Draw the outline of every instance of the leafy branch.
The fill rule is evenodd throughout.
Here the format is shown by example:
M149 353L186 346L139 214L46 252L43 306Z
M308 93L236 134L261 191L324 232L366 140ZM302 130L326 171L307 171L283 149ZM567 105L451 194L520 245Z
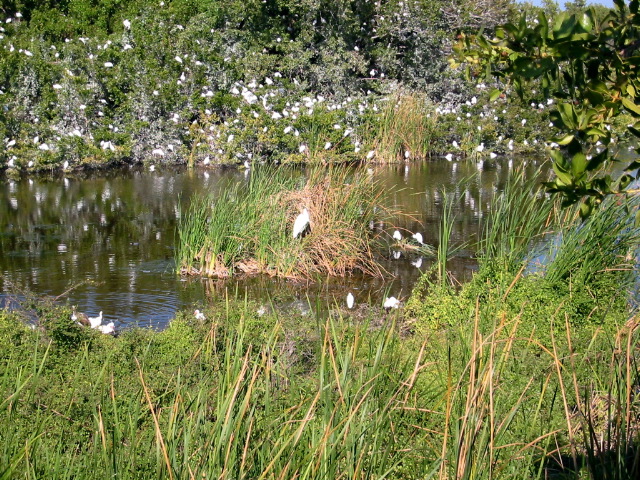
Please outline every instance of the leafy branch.
M640 27L639 2L634 0L627 5L621 0L615 0L615 6L603 19L598 19L593 8L577 13L562 12L551 26L543 11L530 23L524 13L517 24L509 23L497 27L492 38L481 32L476 35L460 34L452 64L466 64L473 75L493 76L506 88L490 92L492 101L504 93L514 92L523 100L529 101L536 94L555 99L556 108L550 112L550 119L557 132L550 140L555 179L545 184L550 192L562 194L564 207L580 202L582 216L586 217L609 194L631 193L626 189L638 175L640 162L635 159L624 166L622 175L613 180L610 166L617 160L608 147L612 142L611 128L615 119L626 113L635 119L628 127L628 134L640 138L640 80L637 75L640 64Z

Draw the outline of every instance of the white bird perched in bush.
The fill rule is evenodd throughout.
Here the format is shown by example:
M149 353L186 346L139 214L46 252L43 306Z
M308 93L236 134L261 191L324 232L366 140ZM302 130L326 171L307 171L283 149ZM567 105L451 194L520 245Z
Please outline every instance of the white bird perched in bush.
M395 230L393 234L393 238L398 241L401 241L403 237L399 230Z
M293 238L296 238L304 232L309 225L310 221L310 218L308 210L305 207L302 212L296 217L293 228Z
M393 296L387 298L384 303L383 306L385 309L389 309L393 308L397 309L400 305L400 301L394 297Z
M350 292L349 292L346 299L348 309L352 309L354 305L355 299L352 293Z
M422 245L424 243L422 234L418 232L417 232L412 235L412 238L416 240L418 243Z
M196 320L202 321L206 320L204 313L200 312L197 308L194 312L194 317L195 315Z
M102 323L103 317L103 313L101 310L99 314L97 317L88 317L88 318L91 328L98 328Z

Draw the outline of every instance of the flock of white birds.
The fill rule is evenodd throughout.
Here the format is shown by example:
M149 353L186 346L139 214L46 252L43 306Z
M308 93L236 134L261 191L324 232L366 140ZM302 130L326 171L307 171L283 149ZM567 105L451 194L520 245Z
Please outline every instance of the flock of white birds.
M378 153L359 130L364 117L379 114L392 97L381 97L370 92L338 100L304 91L298 78L284 79L280 72L275 71L259 79L231 82L222 89L217 80L219 65L213 68L209 59L196 52L181 51L176 47L175 55L166 60L169 71L179 72L174 79L156 82L145 101L149 104L135 113L139 122L155 120L148 117L156 98L175 88L187 98L199 95L202 101L198 111L181 109L164 113L163 123L178 126L171 135L137 142L137 147L146 162L179 161L193 152L197 163L208 165L232 160L239 164L256 160L254 149L255 134L278 139L277 147L307 158L323 150L334 150L340 154L349 154L356 158L375 160ZM137 44L133 31L136 20L124 19L122 33L104 41L85 37L68 38L62 47L16 48L4 27L0 26L0 47L11 55L22 55L25 62L36 61L41 57L68 66L50 86L59 99L56 108L65 112L59 121L30 138L3 138L5 150L32 148L45 155L61 150L63 139L71 137L90 145L107 158L116 157L124 152L126 143L135 139L128 127L108 111L108 100L71 60L72 55L85 54L96 74L109 78L114 75L132 75L121 66L132 60L127 55L138 54L145 46ZM493 152L488 149L483 132L494 128L483 126L488 122L501 123L506 110L479 101L478 97L487 95L487 85L477 84L478 93L461 104L436 106L432 113L435 117L469 124L470 129L479 130L471 137L451 141L452 150L442 155L451 162L467 155L470 145L479 158L495 158L501 152L514 151L514 140L503 136L491 141ZM219 113L211 102L223 90L240 100L235 112L229 112L222 123L213 120ZM333 115L335 122L320 133L308 128L308 117ZM19 155L8 155L6 167L18 169L38 168L37 160L24 165ZM21 15L3 20L13 29L20 28ZM539 112L551 106L551 101L532 105ZM370 73L371 77L384 78L384 72L375 67ZM89 94L79 95L77 89L84 80ZM64 166L64 170L76 168L77 160L71 160ZM414 158L412 152L404 150L404 159ZM186 145L193 142L196 147L191 153ZM185 28L179 25L169 26L179 32ZM528 122L523 117L520 121L523 128ZM42 123L36 115L34 126ZM234 58L228 57L223 60L230 63ZM195 43L206 43L204 37ZM105 138L105 128L110 138Z

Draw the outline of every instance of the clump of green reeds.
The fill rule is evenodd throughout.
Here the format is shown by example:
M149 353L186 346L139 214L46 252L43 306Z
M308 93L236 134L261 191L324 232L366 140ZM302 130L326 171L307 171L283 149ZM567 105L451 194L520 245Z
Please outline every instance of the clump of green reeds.
M548 263L545 269L545 276L552 281L570 281L577 286L593 283L594 279L605 274L615 272L622 288L631 284L637 271L636 264L640 239L640 229L637 225L635 217L640 203L640 199L636 196L625 198L607 198L593 214L583 221L579 217L576 209L567 210L560 222L564 227L554 242L549 243Z
M272 169L264 167L252 172L248 185L234 184L217 196L195 199L182 216L178 228L177 266L180 272L223 278L238 273L266 273L273 276L308 279L318 274L343 276L356 270L373 275L381 275L381 270L374 258L371 246L373 239L368 229L369 222L374 218L374 210L380 202L380 189L369 177L358 171L351 171L343 167L335 167L327 171L313 170L305 177L296 177L284 169ZM310 226L303 236L293 238L292 229L295 219L305 207L310 214Z
M393 162L406 161L405 152L409 152L408 158L414 159L427 158L433 150L432 146L438 134L437 119L426 97L416 93L402 92L388 99L372 134L374 139L375 157L378 161Z
M543 188L539 181L540 174L533 175L526 178L523 170L519 170L510 175L503 191L493 199L479 244L479 254L482 262L501 262L503 266L509 266L517 270L521 264L531 258L532 248L536 242L541 240L541 236L550 225L551 215L554 203L544 198Z

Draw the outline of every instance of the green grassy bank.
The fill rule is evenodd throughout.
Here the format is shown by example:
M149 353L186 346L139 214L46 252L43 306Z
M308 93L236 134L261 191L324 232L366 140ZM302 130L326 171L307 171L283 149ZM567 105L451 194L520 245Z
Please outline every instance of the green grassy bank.
M375 323L358 323L345 316L333 321L305 323L301 317L258 316L252 303L234 300L211 306L203 323L184 313L164 331L129 330L114 338L79 327L68 320L69 309L41 304L41 323L32 331L14 313L0 315L1 369L0 382L0 477L5 478L94 478L98 471L101 477L138 478L544 478L574 478L570 471L581 470L581 478L629 478L636 465L638 322L574 328L559 315L549 318L549 328L539 336L532 333L526 315L500 314L477 301L473 321L462 321L449 329L408 337L399 334L399 317L379 314Z

